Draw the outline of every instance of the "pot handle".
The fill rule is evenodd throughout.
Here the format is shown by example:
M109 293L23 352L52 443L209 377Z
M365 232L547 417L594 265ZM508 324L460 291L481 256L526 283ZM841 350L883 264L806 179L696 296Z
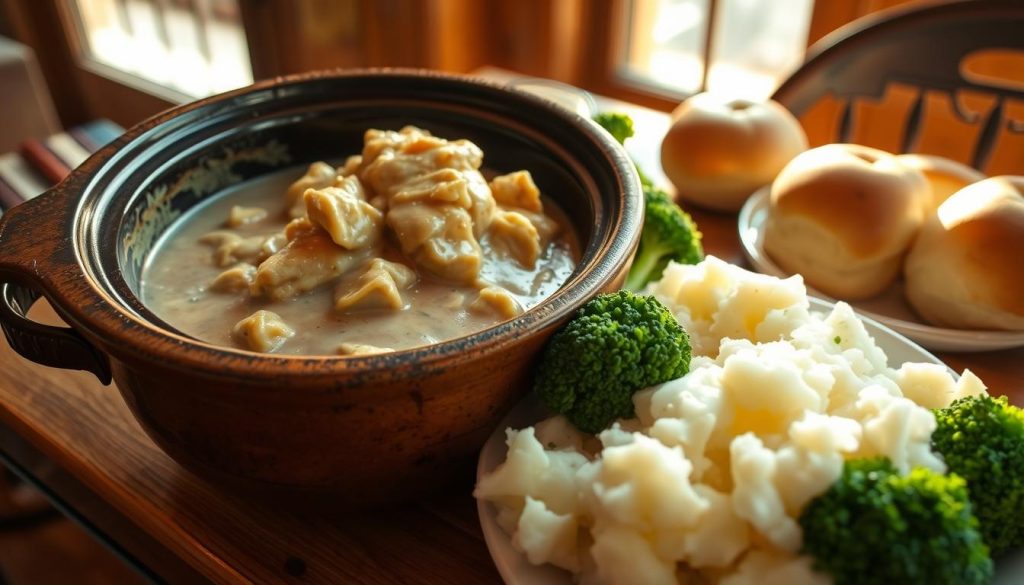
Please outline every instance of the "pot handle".
M26 316L30 307L41 295L35 284L43 284L45 269L55 269L60 262L56 258L60 245L51 228L58 229L67 217L67 207L61 204L66 195L59 187L15 207L0 217L0 325L9 344L18 354L41 365L92 372L105 385L111 383L111 372L108 358L72 328L52 326L35 322Z
M67 327L59 327L41 324L27 318L26 312L40 295L38 291L9 282L0 283L0 325L9 344L18 354L36 363L47 366L88 371L92 373L105 385L111 382L110 366L107 358L74 330Z

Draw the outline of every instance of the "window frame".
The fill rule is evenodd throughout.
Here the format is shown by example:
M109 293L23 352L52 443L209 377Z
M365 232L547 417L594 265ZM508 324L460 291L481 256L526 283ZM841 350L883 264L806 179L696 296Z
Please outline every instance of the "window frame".
M95 58L90 47L87 32L83 25L85 20L78 5L74 0L57 0L56 5L58 7L64 31L71 45L72 57L78 67L87 72L130 89L135 90L165 103L173 105L180 105L202 98L181 91L173 87L166 86L146 78L115 67ZM150 0L155 10L163 0ZM251 55L252 44L247 40L247 52ZM245 27L244 19L240 24ZM91 0L78 0L86 2Z
M581 61L581 67L575 79L568 81L595 93L664 111L670 111L691 94L673 91L622 71L626 48L628 19L630 0L591 0L582 6L580 20L583 24L582 40L583 54L597 56L593 59ZM837 2L829 0L815 0L808 29L807 48L834 30L866 14L907 2L924 0L870 0L863 2ZM708 30L704 45L705 63L702 86L706 86L708 71L707 60L713 41L713 28L716 0L709 0Z
M348 67L410 66L467 73L488 65L569 83L602 95L668 112L687 96L621 71L628 28L621 25L628 16L628 0L512 0L490 3L473 0L344 0L357 32L318 46L306 27L310 27L309 12L329 10L339 15L337 0L306 0L301 4L286 0L238 0L255 80L313 69ZM35 49L64 126L72 126L101 116L127 126L167 108L193 100L190 96L110 67L90 57L84 35L69 0L0 0L17 39ZM808 36L808 46L835 29L867 13L914 0L864 0L856 2L815 1ZM705 53L713 39L709 24ZM393 43L394 38L406 39L404 43Z
M628 29L620 23L628 21L629 13L629 0L592 0L584 5L580 20L585 24L582 38L583 54L597 57L581 61L581 67L576 84L592 92L659 110L669 111L675 107L684 96L660 86L647 82L638 76L624 74L620 66L625 56Z

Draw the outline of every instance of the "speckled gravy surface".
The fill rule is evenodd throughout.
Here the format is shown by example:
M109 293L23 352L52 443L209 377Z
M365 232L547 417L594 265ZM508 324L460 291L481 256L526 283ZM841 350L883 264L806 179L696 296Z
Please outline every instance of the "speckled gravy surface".
M209 291L209 284L225 269L215 264L211 247L198 242L203 235L224 228L231 206L260 207L270 212L265 220L231 229L243 237L269 236L280 231L288 221L283 193L303 171L292 169L231 188L188 212L158 243L144 268L141 288L143 301L155 314L185 334L215 344L242 348L232 336L232 328L240 321L262 308L277 313L296 333L276 353L308 355L336 355L342 342L398 349L414 347L465 336L505 320L497 315L470 311L469 306L479 292L475 288L444 282L422 273L414 287L406 292L409 308L401 311L373 310L339 314L334 308L332 283L284 301L253 298L243 292L229 293ZM573 271L579 252L566 220L550 200L545 200L545 212L561 225L560 233L545 249L533 269L527 269L490 248L487 237L481 241L485 256L480 278L508 289L525 308L532 307L557 290ZM393 246L386 246L385 258L402 259Z

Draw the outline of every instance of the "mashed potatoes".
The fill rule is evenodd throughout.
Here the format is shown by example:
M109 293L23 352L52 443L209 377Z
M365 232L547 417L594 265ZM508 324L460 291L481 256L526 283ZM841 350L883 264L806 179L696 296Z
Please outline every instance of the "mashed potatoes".
M799 275L785 280L751 273L711 257L697 266L669 265L662 279L647 290L669 307L690 335L695 354L689 374L635 394L636 418L617 422L595 437L578 432L560 416L526 429L507 431L508 454L505 462L478 483L475 495L498 505L499 522L531 564L549 563L573 572L582 583L623 584L697 583L790 585L831 583L829 577L812 571L810 559L799 555L803 535L797 520L803 507L839 478L845 458L886 455L903 472L918 466L944 471L944 464L929 448L935 421L929 409L945 406L958 397L986 392L983 383L968 371L956 381L945 368L934 364L904 364L895 370L848 305L840 302L829 315L811 314L805 288Z

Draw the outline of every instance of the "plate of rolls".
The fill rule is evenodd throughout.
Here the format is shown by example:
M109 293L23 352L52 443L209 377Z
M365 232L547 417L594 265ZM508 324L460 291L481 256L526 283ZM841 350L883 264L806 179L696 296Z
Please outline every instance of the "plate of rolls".
M851 144L832 144L804 151L789 162L771 184L760 189L747 200L739 215L739 235L746 258L757 271L777 276L802 275L811 293L824 299L847 301L863 314L877 320L930 349L941 351L987 351L1024 345L1024 177L1004 176L987 178L975 169L942 157L926 155L893 155L873 148Z

